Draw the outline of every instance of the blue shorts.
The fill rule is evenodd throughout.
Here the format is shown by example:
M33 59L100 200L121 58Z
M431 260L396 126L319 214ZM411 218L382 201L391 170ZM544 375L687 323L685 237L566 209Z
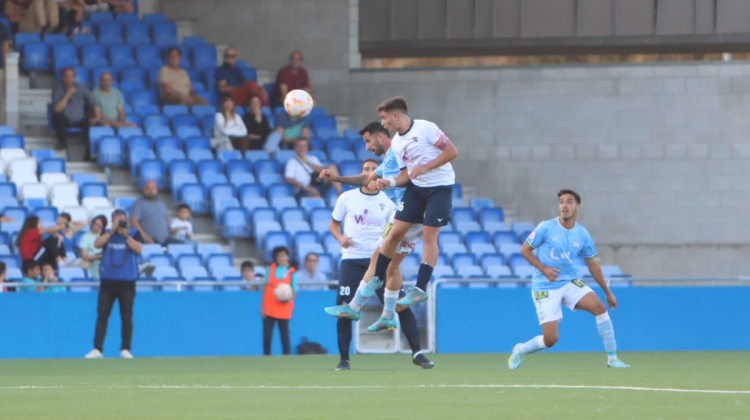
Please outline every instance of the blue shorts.
M413 184L409 184L406 188L402 200L396 212L395 219L413 224L419 223L432 227L440 227L445 226L449 223L452 210L453 192L453 185L429 187L418 187Z

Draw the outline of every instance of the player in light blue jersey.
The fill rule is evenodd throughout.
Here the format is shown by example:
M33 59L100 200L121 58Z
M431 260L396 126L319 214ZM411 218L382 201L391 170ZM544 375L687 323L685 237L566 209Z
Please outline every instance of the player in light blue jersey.
M402 289L402 277L400 266L403 260L422 238L422 224L414 224L399 245L395 256L387 269L384 296L384 308L380 319L367 330L372 332L395 329L397 325L394 314L398 312L403 331L411 345L413 352L413 363L426 369L432 368L434 364L423 355L420 348L419 337L415 319L408 307L397 304L398 298L404 296ZM383 126L377 122L372 122L363 128L359 133L363 138L369 151L378 156L384 156L384 160L374 172L345 177L335 175L326 170L321 171L320 177L327 180L357 186L366 186L373 189L378 189L376 181L380 179L388 179L395 178L401 170L391 149L391 138ZM391 216L371 257L370 264L350 302L347 298L344 304L325 308L325 312L332 317L350 319L356 321L361 318L361 309L369 298L385 283L381 280L373 278L377 260L383 240L390 232L394 222L395 211ZM383 190L398 207L406 187L393 187ZM406 325L414 323L413 328Z
M630 367L617 358L615 336L612 322L605 306L592 289L578 279L579 271L578 255L583 257L592 276L605 293L607 302L614 311L617 307L617 301L603 277L601 267L595 259L597 252L589 232L576 222L577 213L580 208L581 198L574 190L562 190L558 193L560 217L539 223L522 247L521 254L536 268L532 281L532 294L543 335L535 337L526 343L520 343L515 346L508 362L510 369L517 369L524 360L524 355L552 347L558 340L558 322L562 320L562 304L572 310L584 310L593 314L596 318L598 332L603 340L608 359L607 366L615 368L626 368Z

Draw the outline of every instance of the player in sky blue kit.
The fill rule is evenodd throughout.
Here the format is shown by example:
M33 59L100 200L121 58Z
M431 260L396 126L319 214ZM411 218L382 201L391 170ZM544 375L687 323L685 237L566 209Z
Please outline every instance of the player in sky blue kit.
M607 366L614 368L627 368L631 367L617 358L615 337L613 325L605 306L592 289L578 279L579 271L578 255L583 257L592 276L605 293L607 302L614 311L617 307L617 302L603 277L601 268L595 258L597 252L589 232L576 222L577 213L580 208L581 198L575 191L564 189L558 193L560 216L540 223L530 235L522 247L521 254L536 268L532 281L532 298L535 304L543 335L535 337L525 343L520 343L515 346L508 362L510 369L517 369L524 360L524 356L553 346L558 340L558 322L562 320L562 304L572 310L584 310L591 313L596 317L597 329L603 340L608 359Z

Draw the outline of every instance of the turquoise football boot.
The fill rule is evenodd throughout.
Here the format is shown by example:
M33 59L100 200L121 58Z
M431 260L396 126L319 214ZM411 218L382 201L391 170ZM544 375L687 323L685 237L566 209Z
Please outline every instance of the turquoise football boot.
M398 305L407 306L412 306L418 303L427 301L429 297L427 293L420 290L416 288L411 288L408 294L403 298L397 301Z
M346 318L351 319L355 321L359 320L361 316L361 311L355 311L351 308L349 304L344 304L338 306L328 307L324 309L326 313L332 317L337 318Z
M620 360L619 359L615 359L609 362L608 361L607 366L611 368L631 368L631 366L626 364Z
M384 281L375 276L361 289L361 296L368 299L374 295L376 291L384 285Z
M519 368L521 364L524 360L524 354L521 350L522 342L513 347L513 351L508 361L508 365L511 370L514 370Z
M377 332L385 330L392 330L396 329L397 325L395 318L387 319L380 317L375 323L367 328L367 332Z

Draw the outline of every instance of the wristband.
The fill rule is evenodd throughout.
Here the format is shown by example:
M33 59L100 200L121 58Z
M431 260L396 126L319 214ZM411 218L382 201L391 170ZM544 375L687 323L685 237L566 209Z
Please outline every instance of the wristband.
M396 180L393 178L392 178L388 180L390 184L390 187L395 187L396 185Z

